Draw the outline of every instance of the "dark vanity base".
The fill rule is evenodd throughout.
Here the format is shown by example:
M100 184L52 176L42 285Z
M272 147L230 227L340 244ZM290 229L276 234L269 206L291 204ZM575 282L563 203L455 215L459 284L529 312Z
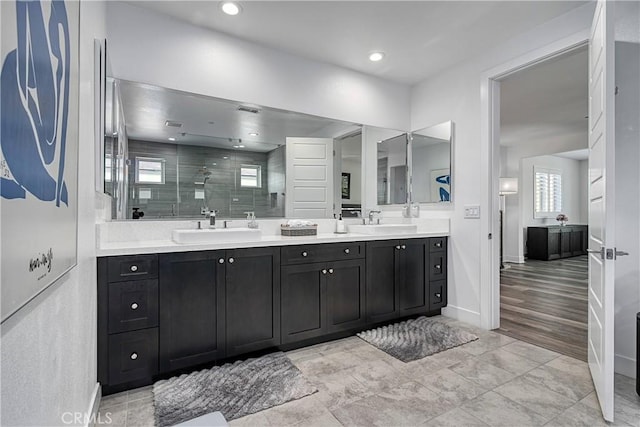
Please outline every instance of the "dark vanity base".
M150 384L160 379L279 350L286 351L350 336L364 330L422 315L437 315L447 303L447 237L433 237L302 245L119 256L98 258L98 379L105 395Z
M559 226L555 225L551 226L527 227L527 256L529 259L544 260L551 260L583 255L587 255L588 237L588 225L573 225Z

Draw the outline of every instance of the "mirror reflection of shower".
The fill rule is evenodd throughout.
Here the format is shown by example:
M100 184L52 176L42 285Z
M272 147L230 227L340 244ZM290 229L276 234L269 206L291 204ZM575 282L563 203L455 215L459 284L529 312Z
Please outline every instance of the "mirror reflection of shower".
M202 189L196 188L196 198L202 200L201 210L201 214L205 215L210 212L211 208L208 204L207 197L206 186L212 174L206 166L202 166L198 173L197 177L202 178L202 181L196 181L193 183L197 186L202 185Z

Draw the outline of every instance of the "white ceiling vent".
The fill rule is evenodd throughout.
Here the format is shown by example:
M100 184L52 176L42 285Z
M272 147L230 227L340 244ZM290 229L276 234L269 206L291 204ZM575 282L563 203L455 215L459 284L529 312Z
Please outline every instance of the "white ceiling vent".
M260 109L258 108L247 106L241 105L238 107L238 111L242 111L247 112L254 114L258 114L260 111Z
M176 121L166 120L165 125L165 126L169 127L180 128L184 125L181 123Z

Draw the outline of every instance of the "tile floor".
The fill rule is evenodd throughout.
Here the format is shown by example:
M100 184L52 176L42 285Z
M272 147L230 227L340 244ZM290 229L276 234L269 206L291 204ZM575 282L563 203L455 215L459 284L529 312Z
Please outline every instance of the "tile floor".
M456 321L442 318L479 335L479 340L414 362L404 363L390 356L356 337L348 338L288 352L288 356L320 391L301 399L232 421L229 426L456 426L603 426L607 425L640 427L640 398L635 392L635 380L617 374L615 384L615 423L609 425L602 418L586 363L491 331L484 331ZM154 426L151 386L105 397L99 409L103 420L108 412L112 427Z

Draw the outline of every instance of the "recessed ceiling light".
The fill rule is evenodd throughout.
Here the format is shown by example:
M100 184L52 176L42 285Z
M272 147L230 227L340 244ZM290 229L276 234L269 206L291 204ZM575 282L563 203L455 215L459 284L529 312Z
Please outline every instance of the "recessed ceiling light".
M234 2L224 2L221 4L221 8L224 13L233 16L238 15L241 11L242 10L239 4Z
M170 141L174 141L177 139L174 137L169 137L168 140Z
M377 62L381 60L385 57L385 53L383 52L373 52L369 54L369 60L373 62Z
M237 145L234 145L231 147L235 148L239 148L241 146Z
M241 148L245 148L245 145L239 145L236 147Z
M252 136L259 136L259 133L255 132L250 132L249 135Z
M229 159L229 157L228 156L224 156L223 159Z

